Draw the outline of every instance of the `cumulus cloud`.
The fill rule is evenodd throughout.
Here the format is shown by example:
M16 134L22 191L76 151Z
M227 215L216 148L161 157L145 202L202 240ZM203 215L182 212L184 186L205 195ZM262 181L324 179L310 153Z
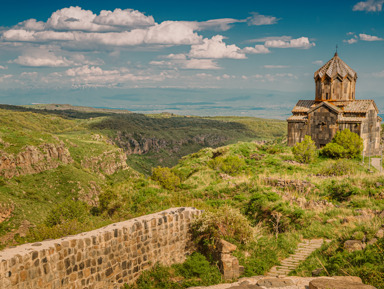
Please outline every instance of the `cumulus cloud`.
M115 11L102 10L99 15L94 18L93 22L97 24L115 26L119 26L131 28L143 27L147 26L151 26L155 24L154 18L151 16L146 16L142 13L136 10L130 9L124 9L126 10L118 9L113 10Z
M312 47L315 46L315 42L310 42L308 38L306 37L300 37L300 38L288 40L289 41L279 40L267 40L264 45L267 47L272 48L296 48L307 49Z
M214 69L220 69L220 68L216 62L211 59L192 59L188 60L181 62L181 68L186 69L200 69L204 70L205 69L209 70Z
M35 50L30 50L26 53L9 62L16 63L22 66L35 67L65 67L75 65L75 63L62 56L57 56L53 53L48 51L33 49Z
M9 69L7 68L9 67L5 66L0 65L0 70L4 70Z
M384 0L366 0L368 1L363 1L359 2L353 6L353 11L359 11L374 12L378 12L382 11L382 7L384 3Z
M263 15L253 12L251 17L247 18L248 25L253 25L257 26L264 25L270 25L275 24L277 23L279 19L275 17L271 16L267 16Z
M352 44L358 42L358 41L357 37L353 37L353 38L345 40L343 41L349 44Z
M42 43L55 41L64 42L71 42L81 45L88 44L95 44L107 46L130 46L146 44L181 45L190 45L202 42L202 37L195 33L192 25L186 22L165 21L160 24L156 24L146 29L135 29L131 31L96 33L94 32L86 33L82 31L69 31L65 32L55 31L29 31L22 29L11 29L3 33L2 39L6 41L25 42L35 42Z
M243 59L247 58L243 52L242 52L240 48L235 45L228 45L223 42L224 37L220 35L216 35L209 39L207 38L203 39L203 43L201 44L192 45L189 54L190 58L203 58L218 59L222 58Z
M263 45L255 45L255 47L246 47L242 49L242 53L243 52L247 54L265 54L270 53L270 50L266 47Z
M380 37L364 34L359 34L360 40L365 41L380 41L384 40L383 38L378 38Z

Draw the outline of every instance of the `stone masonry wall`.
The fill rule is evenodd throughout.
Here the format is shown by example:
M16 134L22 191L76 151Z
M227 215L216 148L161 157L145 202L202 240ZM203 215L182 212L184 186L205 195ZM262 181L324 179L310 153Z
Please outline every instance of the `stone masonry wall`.
M113 288L121 288L124 283L132 283L137 279L141 272L151 267L158 262L165 265L183 262L187 254L194 250L189 231L191 221L202 212L194 208L173 208L165 211L110 225L100 229L76 235L54 240L48 240L40 243L28 244L0 251L0 288L14 289L45 288L53 289L62 288L102 289Z

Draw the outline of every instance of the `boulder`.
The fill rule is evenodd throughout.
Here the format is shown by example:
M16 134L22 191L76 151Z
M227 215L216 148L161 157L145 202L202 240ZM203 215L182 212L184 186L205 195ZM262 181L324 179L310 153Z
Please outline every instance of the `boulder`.
M363 250L365 246L364 245L361 240L349 240L344 243L344 248L349 252L357 251L359 250Z
M357 282L341 279L320 278L318 279L312 280L309 284L309 289L362 289L376 289L376 288L370 285L366 285L360 282Z
M237 248L237 246L226 241L222 239L220 239L217 244L217 250L221 253L228 254L236 250Z
M258 280L257 285L266 287L267 288L277 288L282 287L293 286L294 284L292 280L290 279L268 278L269 279L266 279Z
M384 236L384 229L382 228L378 230L375 236L378 238L383 238Z

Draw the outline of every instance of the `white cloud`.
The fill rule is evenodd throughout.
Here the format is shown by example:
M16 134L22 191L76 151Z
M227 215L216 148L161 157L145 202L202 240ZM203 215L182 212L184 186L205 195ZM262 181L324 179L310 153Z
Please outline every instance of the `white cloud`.
M314 61L311 63L319 66L321 66L325 63L321 60L317 60L315 61Z
M296 48L307 49L312 47L315 46L315 42L310 42L308 38L306 37L301 37L296 39L292 39L288 41L280 40L267 40L264 45L267 47L274 48Z
M291 66L281 65L264 65L263 67L267 69L279 69L284 68L288 68Z
M55 41L64 42L72 42L78 45L88 45L95 44L107 46L130 46L146 44L177 45L188 45L200 43L202 41L202 37L195 33L191 24L187 22L164 21L160 24L157 24L146 29L135 29L131 31L96 33L87 33L80 31L58 32L60 31L29 31L21 29L12 29L3 33L2 39L6 41L35 42L43 43Z
M216 35L209 39L207 38L203 39L203 43L201 44L192 45L189 54L190 58L203 58L218 59L222 58L243 59L247 58L243 52L242 52L240 48L235 45L226 45L223 41L224 37L220 35Z
M71 76L85 76L83 75L92 76L111 75L115 74L119 74L121 72L118 70L103 70L99 67L92 66L90 67L87 65L84 66L75 68L68 69L65 73L66 75Z
M266 47L263 45L255 45L255 47L246 47L242 49L243 52L247 54L263 54L270 53L270 50Z
M360 40L365 41L380 41L384 40L383 38L380 38L376 36L373 36L365 34L359 34Z
M203 70L220 69L220 68L216 62L215 62L211 59L192 59L188 60L181 62L181 68L186 69L201 69Z
M259 15L261 14L256 13L252 13L252 16L248 18L247 19L248 25L254 25L258 26L261 25L269 25L276 24L279 19L275 17L271 16Z
M349 44L352 44L358 42L358 41L357 37L356 37L346 40L343 41Z
M378 12L382 11L382 7L384 3L384 0L366 0L368 1L363 1L359 2L353 6L353 11L359 11L374 12Z
M75 63L62 56L57 56L53 53L49 51L42 49L31 49L24 54L20 56L14 60L10 61L12 63L16 63L23 66L34 67L65 67L75 65Z
M113 10L115 11L102 10L99 15L94 18L93 22L97 24L115 26L121 26L131 28L143 27L147 26L151 26L155 24L154 18L151 16L146 16L142 13L136 10L130 9L124 9L126 10L118 9Z
M4 70L9 69L7 68L9 67L5 66L0 65L0 70Z
M186 59L186 55L184 54L170 54L166 56L164 56L164 58L171 59L183 60Z
M225 31L229 30L232 26L231 24L242 22L244 22L244 20L240 20L229 18L224 18L220 19L216 19L200 22L195 22L196 26L196 30L208 30Z
M6 75L0 75L0 82L3 82L5 80L13 77L13 75L8 74Z

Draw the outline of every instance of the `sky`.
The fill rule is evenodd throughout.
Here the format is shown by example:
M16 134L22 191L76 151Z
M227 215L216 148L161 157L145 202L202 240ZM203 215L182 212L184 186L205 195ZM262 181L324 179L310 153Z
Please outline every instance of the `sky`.
M384 0L370 0L308 1L302 0L238 1L166 1L121 1L117 0L103 1L50 1L2 0L0 14L0 103L17 105L41 103L66 103L74 105L115 108L147 113L170 112L183 115L229 115L250 116L285 119L298 99L315 99L313 73L334 56L337 44L338 56L357 72L356 99L374 99L380 110L384 112Z

